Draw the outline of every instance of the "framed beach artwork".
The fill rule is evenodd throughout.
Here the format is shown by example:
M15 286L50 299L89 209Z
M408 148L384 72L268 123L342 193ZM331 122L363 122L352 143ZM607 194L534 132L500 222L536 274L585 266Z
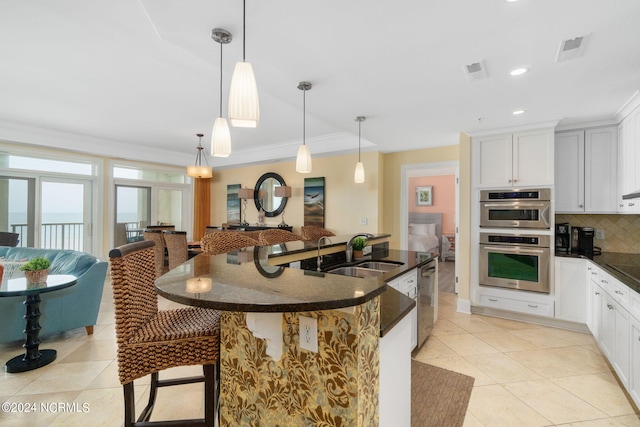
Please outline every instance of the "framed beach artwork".
M416 205L421 206L433 206L433 186L417 186L416 189Z
M325 177L318 177L314 178L304 178L304 225L312 225L324 228L324 215L325 193Z
M240 223L240 200L238 197L238 193L241 187L241 184L234 184L230 185L227 185L227 223L233 224Z

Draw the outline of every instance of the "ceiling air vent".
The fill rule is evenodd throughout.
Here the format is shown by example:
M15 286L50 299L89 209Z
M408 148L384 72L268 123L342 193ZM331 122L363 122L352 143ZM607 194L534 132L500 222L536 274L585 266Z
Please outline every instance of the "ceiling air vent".
M464 70L467 77L469 81L472 81L487 78L486 71L483 60L478 62L472 63L464 66Z
M562 41L560 45L556 60L558 62L574 59L582 56L586 45L587 38L586 34L585 36L577 37L570 39Z

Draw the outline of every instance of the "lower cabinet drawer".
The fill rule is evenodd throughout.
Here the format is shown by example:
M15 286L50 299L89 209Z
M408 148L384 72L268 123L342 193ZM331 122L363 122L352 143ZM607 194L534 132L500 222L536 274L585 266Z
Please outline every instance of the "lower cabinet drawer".
M481 294L480 297L480 301L483 306L495 308L548 317L554 317L554 309L553 304L543 303L515 299Z

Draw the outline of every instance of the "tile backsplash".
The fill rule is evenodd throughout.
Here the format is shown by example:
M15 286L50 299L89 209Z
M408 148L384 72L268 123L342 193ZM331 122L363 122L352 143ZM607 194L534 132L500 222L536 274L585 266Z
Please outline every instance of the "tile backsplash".
M632 253L640 253L640 215L593 214L588 214L562 215L558 214L555 217L555 223L569 223L573 226L584 227L592 227L596 230L604 230L604 240L594 240L594 245L600 247L603 252Z

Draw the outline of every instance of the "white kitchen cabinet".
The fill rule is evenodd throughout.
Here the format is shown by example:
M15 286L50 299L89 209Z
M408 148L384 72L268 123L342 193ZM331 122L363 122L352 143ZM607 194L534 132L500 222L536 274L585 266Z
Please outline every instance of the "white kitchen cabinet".
M640 107L637 107L622 121L619 127L619 153L620 159L619 182L619 207L621 212L630 213L636 213L640 212L640 200L636 199L626 200L622 200L622 195L627 194L640 189Z
M594 264L590 262L587 262L587 282L589 290L587 297L587 326L596 339L596 340L600 340L601 334L601 318L602 296L603 291L599 285L599 275L600 269Z
M553 297L547 294L528 292L516 290L494 288L481 286L478 295L478 305L486 307L547 317L554 317L554 304Z
M380 338L379 347L379 364L380 368L379 377L379 426L383 427L390 426L411 426L411 352L413 348L411 341L412 327L417 309L415 308L384 336Z
M613 366L620 380L625 386L629 386L630 360L630 317L628 311L623 308L615 299L608 294L604 293L602 303L602 332L601 341L605 354Z
M521 187L547 185L553 185L554 177L554 160L553 128L487 136L480 136L472 139L472 144L474 155L474 168L475 173L474 182L477 187Z
M555 211L562 213L615 213L617 209L617 183L618 179L617 168L618 161L617 150L617 137L618 129L614 126L605 127L557 133L555 139Z
M555 257L555 318L563 320L586 324L587 294L587 285L585 282L584 275L586 260L577 258Z
M387 285L415 300L417 297L417 279L418 269L413 269L400 276L388 282ZM417 310L413 310L408 316L411 320L411 347L412 351L417 345L418 341L418 317Z
M618 147L619 161L618 180L617 203L618 211L624 213L640 213L640 199L623 200L622 196L640 189L640 107L636 107L627 117L625 117L618 127Z
M628 391L630 395L637 405L640 406L640 320L632 317L631 322L631 362L632 360Z

